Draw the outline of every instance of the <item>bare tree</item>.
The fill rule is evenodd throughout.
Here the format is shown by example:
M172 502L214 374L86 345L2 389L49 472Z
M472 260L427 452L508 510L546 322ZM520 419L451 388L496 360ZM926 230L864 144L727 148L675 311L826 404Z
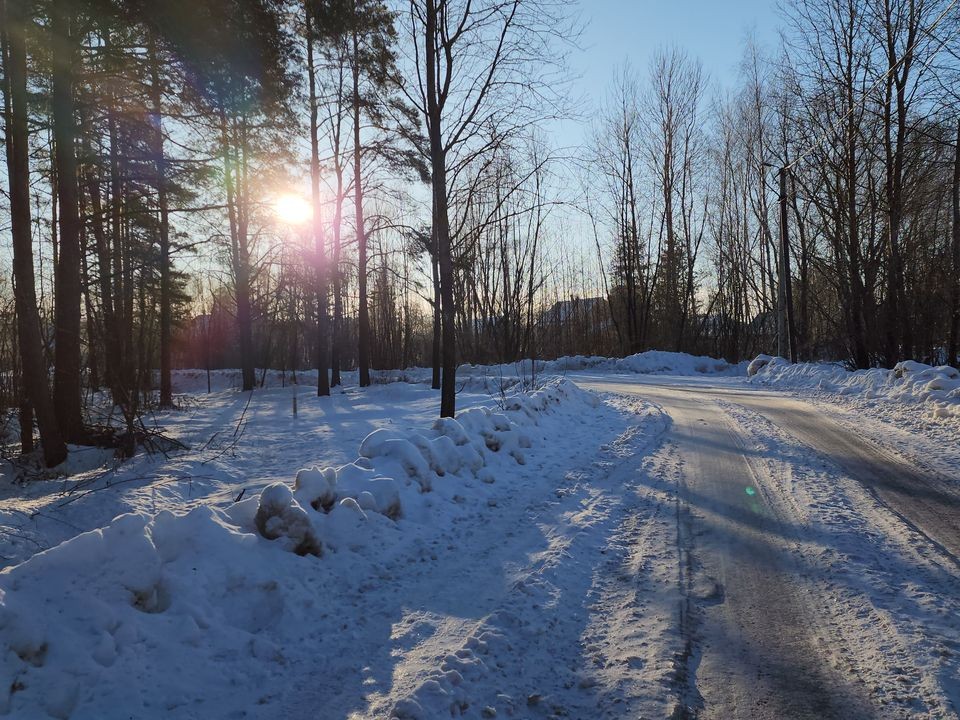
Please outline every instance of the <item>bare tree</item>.
M960 365L957 354L960 341L960 119L958 119L952 185L952 209L951 262L952 275L950 285L950 296L951 300L949 338L947 356L947 362L955 366Z
M702 151L701 112L705 84L701 65L681 51L675 49L656 54L651 65L650 85L643 108L646 125L646 148L650 174L660 195L660 222L662 241L659 248L660 275L656 301L665 339L677 350L684 350L684 335L695 298L695 267L703 229L703 213L698 214L696 188L699 156Z
M436 237L441 306L442 345L441 416L454 416L456 401L456 311L454 289L456 283L449 206L451 187L456 184L458 173L472 157L486 153L490 136L503 139L542 116L544 107L556 101L556 54L554 39L575 37L564 18L562 4L540 0L410 0L409 29L413 48L411 60L415 76L406 90L409 99L425 119L432 184L433 231Z

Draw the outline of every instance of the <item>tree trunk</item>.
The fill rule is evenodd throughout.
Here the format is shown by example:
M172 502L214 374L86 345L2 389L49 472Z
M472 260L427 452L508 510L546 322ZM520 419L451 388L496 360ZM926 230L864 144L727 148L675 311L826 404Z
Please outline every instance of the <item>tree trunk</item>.
M340 373L341 365L340 351L343 345L343 282L340 268L341 252L342 184L338 182L338 195L333 232L334 237L333 258L331 265L333 273L333 290L334 298L332 339L331 348L331 387L341 386L341 377Z
M26 396L23 396L20 403L19 414L20 439L21 451L25 456L35 451L33 430L34 418L32 406Z
M160 274L159 302L160 308L159 328L160 356L160 387L159 404L161 408L173 408L171 374L172 312L171 251L169 229L169 215L164 138L162 127L162 96L160 83L159 60L154 39L150 37L149 48L151 82L150 93L153 130L152 145L159 214L159 229L158 227Z
M99 391L101 387L101 380L99 372L99 362L97 350L95 349L98 345L98 334L95 320L92 291L93 283L91 279L87 257L88 239L85 231L82 239L83 249L81 259L83 298L88 344L87 362L89 386L93 391ZM85 217L86 213L82 201L81 204L81 217ZM84 197L81 192L81 201Z
M870 367L870 355L867 344L865 312L866 290L861 272L861 258L859 217L856 194L857 174L857 118L853 109L856 103L853 73L853 57L847 57L845 71L845 98L848 110L846 122L846 186L847 190L846 205L847 236L849 261L848 266L851 297L849 312L851 332L852 355L855 367L861 369Z
M797 346L796 351L798 360L807 360L809 356L810 306L809 269L810 264L808 243L805 224L797 200L796 177L791 172L790 177L789 199L797 231L800 249L799 264L799 318L795 337Z
M110 236L112 251L107 253L112 270L109 275L113 280L109 283L112 294L112 321L116 354L114 360L115 374L111 388L114 402L122 408L127 407L132 401L132 348L129 309L126 299L128 295L128 277L124 270L125 258L129 253L124 241L123 228L123 208L121 200L123 196L123 182L120 165L120 139L116 109L117 99L112 91L108 100L111 104L107 114L109 145L110 191ZM110 35L104 31L104 46L110 47Z
M255 382L252 354L249 261L246 250L246 224L242 210L242 183L237 160L234 156L227 119L224 110L220 109L220 126L224 168L224 182L227 199L227 207L231 240L231 262L234 278L237 325L241 359L242 387L244 392L253 390Z
M14 294L17 319L18 340L26 399L24 404L33 407L39 428L45 463L52 468L66 459L67 449L60 431L54 406L49 393L47 367L44 359L34 273L30 210L27 86L27 66L24 33L26 25L26 0L0 0L0 17L4 18L3 26L5 103L6 148L10 198L11 230L13 249Z
M947 362L955 367L960 367L957 356L960 339L960 120L958 120L952 188L952 238L951 247L952 269L951 285L952 297L952 310Z
M446 181L446 154L442 139L441 124L442 109L438 95L436 68L437 5L435 0L426 0L425 27L426 84L428 127L432 173L433 200L435 204L435 227L441 298L441 340L442 344L441 417L451 417L455 416L456 392L455 378L456 368L455 308L453 288L454 274L450 233Z
M432 307L433 313L432 340L432 389L441 389L441 299L439 273L436 244L435 217L434 213L432 236L432 249L430 253L433 285L433 303Z
M102 317L105 355L105 384L111 391L113 398L117 398L117 365L119 357L119 334L115 319L111 262L110 253L104 222L104 210L101 197L101 191L98 177L91 171L87 176L87 189L91 206L91 224L97 261L100 308Z
M59 216L60 243L55 278L55 408L61 432L68 441L79 442L84 439L80 384L81 370L81 309L80 222L78 200L77 166L75 149L76 131L73 100L73 65L76 58L70 18L65 0L55 0L51 6L51 26L53 46L52 77L52 107Z
M317 355L318 377L317 396L330 396L330 384L328 376L329 341L328 320L328 285L325 247L323 237L320 196L320 175L318 129L318 103L316 93L316 76L314 60L314 45L311 4L305 3L306 19L306 39L310 113L311 173L312 227L316 256L317 306Z
M370 386L369 361L370 327L367 291L367 240L364 227L362 179L361 174L360 104L359 85L359 50L358 33L354 31L352 38L353 61L352 65L353 95L353 120L354 142L353 152L354 172L354 191L356 231L358 250L358 351L359 383L360 387Z
M248 139L245 119L241 119L236 151L238 155L235 192L237 216L237 264L236 283L237 319L240 338L241 366L244 392L253 389L256 382L252 325L251 282L251 265L249 247L249 188L247 146Z

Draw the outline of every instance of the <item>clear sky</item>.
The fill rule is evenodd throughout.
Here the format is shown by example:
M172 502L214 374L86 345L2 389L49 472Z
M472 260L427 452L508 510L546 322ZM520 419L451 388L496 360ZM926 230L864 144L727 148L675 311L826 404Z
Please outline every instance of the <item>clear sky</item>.
M762 44L774 44L779 23L776 0L581 0L580 6L586 26L583 39L584 52L573 59L589 88L607 84L611 69L628 57L634 65L645 70L650 53L660 46L678 45L700 58L715 79L722 81L732 77L742 54L744 40L752 31Z
M575 94L597 103L608 88L614 69L628 59L639 74L646 75L650 55L660 47L676 45L701 60L712 82L721 87L730 85L736 80L737 66L742 56L745 39L752 33L762 46L776 46L779 21L776 0L580 0L579 9L586 26L581 43L583 51L573 53L570 58L572 69L580 76L573 88Z

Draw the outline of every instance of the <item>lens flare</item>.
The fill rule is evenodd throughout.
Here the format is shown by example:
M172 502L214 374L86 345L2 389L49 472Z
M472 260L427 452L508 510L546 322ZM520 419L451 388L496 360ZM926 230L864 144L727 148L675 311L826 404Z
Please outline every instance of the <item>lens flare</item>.
M274 214L279 221L292 225L301 225L309 221L312 216L312 207L307 201L298 195L288 194L278 196L273 203Z

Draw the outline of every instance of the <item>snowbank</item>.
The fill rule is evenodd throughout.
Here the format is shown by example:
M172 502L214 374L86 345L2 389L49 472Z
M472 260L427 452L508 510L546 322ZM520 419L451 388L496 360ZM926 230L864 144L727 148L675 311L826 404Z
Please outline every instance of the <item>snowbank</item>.
M458 386L471 391L496 394L525 387L534 376L538 379L561 376L579 372L590 372L695 376L707 374L731 376L744 376L748 363L729 364L726 360L683 353L651 350L621 358L612 358L601 356L565 356L552 360L523 360L512 364L492 365L461 365L457 371ZM381 374L379 382L394 382L429 383L431 378L430 369L415 368Z
M793 364L783 358L761 355L751 362L748 370L749 382L801 389L808 389L867 399L880 399L908 404L920 404L927 408L935 418L960 418L960 371L949 366L932 366L913 361L903 361L890 370L877 368L852 372L836 365L805 363Z
M366 591L391 577L391 559L409 539L471 512L497 513L495 489L537 448L589 415L599 403L595 396L562 379L531 393L505 398L502 409L473 408L424 430L376 430L362 442L357 459L340 467L301 469L292 484L274 482L259 495L221 508L200 506L185 514L123 514L104 528L84 533L0 574L0 714L35 718L192 717L279 716L270 693L277 679L317 652L308 634L354 632L349 625L366 619L336 616L341 593Z
M588 370L621 373L652 374L664 374L686 376L706 374L743 375L746 370L746 363L732 365L725 360L704 356L696 356L685 353L652 350L620 358L611 358L599 356L565 356L554 360L536 361L533 365L537 373L549 375ZM507 366L463 366L458 370L458 374L474 375L480 373L506 373L511 367L514 374L519 373L530 375L532 362L525 360L515 365Z
M525 387L532 375L551 376L586 370L604 372L693 376L704 374L741 376L746 373L747 363L730 364L726 360L675 352L651 350L621 358L612 358L600 356L565 356L552 360L522 360L517 362L497 365L461 365L457 371L458 383L467 389L498 393L518 387ZM294 376L300 385L316 385L318 372L314 369L294 372L274 370L257 370L257 384L263 379L265 388L274 388L292 384ZM432 372L431 368L410 368L405 370L371 371L373 383L384 384L399 382L416 383L430 383ZM207 371L200 369L180 369L173 372L173 385L176 392L205 392L207 388ZM210 387L214 391L241 387L241 372L237 368L210 371ZM343 379L349 384L356 384L356 371L343 372Z
M629 356L616 361L616 368L636 373L651 374L666 374L691 376L703 374L743 375L745 370L745 363L733 365L724 360L705 356L695 356L684 353L657 351L649 351Z
M298 530L283 534L298 543L304 540L298 522L283 519L285 512L292 517L305 507L324 513L349 501L361 512L371 511L395 519L405 516L428 522L430 509L423 497L430 492L454 500L464 481L479 480L486 485L496 481L495 467L504 463L526 464L524 450L532 448L532 440L525 428L538 425L542 417L561 404L595 407L599 402L596 397L565 379L557 379L530 393L513 395L505 400L502 413L486 407L473 407L462 412L455 418L441 418L427 431L379 429L367 436L360 445L359 456L354 462L335 468L315 468L301 470L297 476L293 492L283 497L286 505L297 506L293 509L278 507L259 511L276 518L277 528L292 524ZM261 498L270 490L269 502L282 495L282 490L267 488Z

